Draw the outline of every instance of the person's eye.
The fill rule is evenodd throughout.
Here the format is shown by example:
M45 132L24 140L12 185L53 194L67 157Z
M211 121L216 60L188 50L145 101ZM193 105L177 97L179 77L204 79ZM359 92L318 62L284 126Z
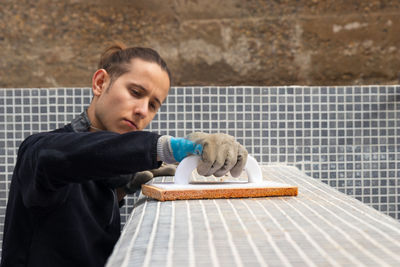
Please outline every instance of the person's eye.
M157 105L151 102L150 101L150 105L149 103L151 109L153 110L157 110Z
M130 93L134 96L140 96L140 92L136 89L132 88L128 90L130 91Z

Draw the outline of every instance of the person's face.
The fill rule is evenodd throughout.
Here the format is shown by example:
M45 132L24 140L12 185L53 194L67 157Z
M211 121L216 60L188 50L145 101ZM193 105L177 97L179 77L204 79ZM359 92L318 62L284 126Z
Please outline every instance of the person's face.
M161 105L167 97L170 85L168 74L158 64L135 58L131 61L129 71L119 77L111 83L110 77L105 70L98 70L93 77L93 86L94 98L89 111L89 117L93 126L102 130L106 130L119 133L125 133L133 131L143 130L149 124L156 114Z

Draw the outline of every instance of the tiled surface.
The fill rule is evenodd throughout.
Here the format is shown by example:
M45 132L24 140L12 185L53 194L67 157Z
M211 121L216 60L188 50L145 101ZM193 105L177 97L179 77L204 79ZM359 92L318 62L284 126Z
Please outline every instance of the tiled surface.
M400 217L400 86L365 86L361 87L201 87L172 88L167 100L150 126L150 130L177 136L184 136L192 131L223 132L233 135L263 164L283 163L297 166L309 175L399 220ZM61 88L57 89L0 89L0 229L2 233L9 183L15 163L17 148L23 139L33 133L54 129L62 126L78 114L90 103L91 93L89 88ZM130 197L122 211L123 224L132 209L134 198Z
M293 166L263 166L264 179L295 185L299 186L299 195L295 197L279 197L244 199L193 200L160 202L141 195L108 262L107 267L146 266L396 266L400 265L400 223L392 218L345 195L320 182L305 175Z

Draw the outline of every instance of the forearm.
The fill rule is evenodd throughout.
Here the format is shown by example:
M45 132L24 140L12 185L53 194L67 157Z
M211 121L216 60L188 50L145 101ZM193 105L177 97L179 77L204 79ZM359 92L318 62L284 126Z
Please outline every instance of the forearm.
M33 174L41 179L55 179L54 183L82 182L82 179L91 179L112 177L116 175L132 173L144 170L158 167L156 152L156 146L158 135L147 132L134 132L121 135L109 132L101 132L97 133L53 133L41 134L30 137L28 141L21 145L19 156L20 163L30 167Z

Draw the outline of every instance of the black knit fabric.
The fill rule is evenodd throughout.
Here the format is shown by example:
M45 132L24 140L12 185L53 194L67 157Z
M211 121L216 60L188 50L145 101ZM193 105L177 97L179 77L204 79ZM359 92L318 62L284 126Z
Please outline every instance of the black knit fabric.
M51 132L36 134L29 137L22 143L19 149L17 162L12 179L7 207L4 231L1 267L12 266L73 266L98 267L104 265L120 235L120 218L118 202L115 190L109 187L104 181L112 178L159 167L161 162L157 162L156 149L159 134L147 132L135 132L120 134L105 131L92 133L86 132L76 132L69 124L62 128Z

